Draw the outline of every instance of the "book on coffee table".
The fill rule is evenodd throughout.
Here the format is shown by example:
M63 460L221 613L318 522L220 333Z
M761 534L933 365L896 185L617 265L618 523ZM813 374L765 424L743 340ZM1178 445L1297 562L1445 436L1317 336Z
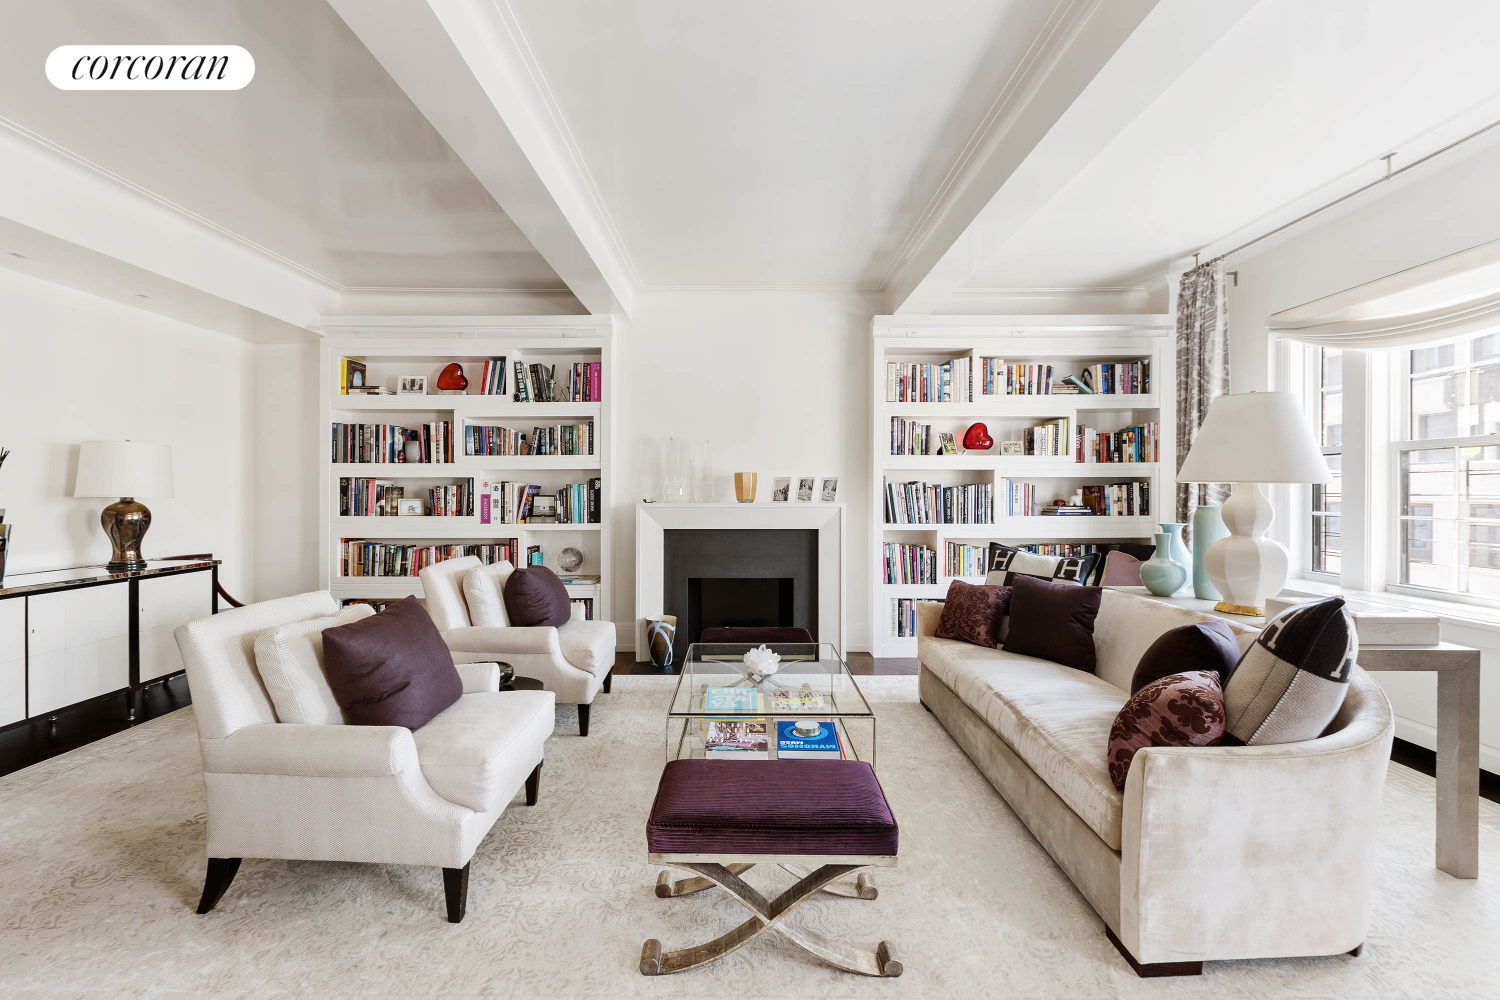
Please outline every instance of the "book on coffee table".
M704 740L705 757L712 759L769 759L769 738L766 724L762 722L727 720L709 720L707 733Z
M777 723L777 759L844 759L845 755L834 721L794 721L781 721ZM818 729L816 735L802 735L796 730L800 726Z
M704 688L704 700L703 711L708 712L747 712L763 710L762 700L758 689L751 687L732 687L711 686Z

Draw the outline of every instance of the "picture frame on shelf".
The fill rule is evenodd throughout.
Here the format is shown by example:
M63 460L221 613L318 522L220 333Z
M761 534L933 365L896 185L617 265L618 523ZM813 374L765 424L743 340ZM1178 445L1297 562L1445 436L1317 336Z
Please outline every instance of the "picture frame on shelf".
M403 498L397 501L399 516L425 516L424 504L422 499L418 498L409 499Z
M775 477L773 481L773 489L771 498L772 502L790 502L791 477Z
M427 395L427 375L403 375L398 378L398 395Z
M1000 442L1000 454L1003 456L1019 456L1024 455L1024 442L1017 440Z
M797 502L802 503L809 503L813 501L816 481L816 477L798 477Z
M821 485L819 493L819 501L825 503L836 503L839 485L839 477L824 477L821 481Z

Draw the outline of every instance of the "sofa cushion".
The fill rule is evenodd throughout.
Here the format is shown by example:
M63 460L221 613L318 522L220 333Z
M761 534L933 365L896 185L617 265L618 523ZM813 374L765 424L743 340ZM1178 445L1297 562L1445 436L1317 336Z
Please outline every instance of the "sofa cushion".
M271 627L256 634L254 644L256 670L272 702L279 723L338 726L346 720L325 674L324 666L323 631L328 628L352 623L375 614L374 608L367 604L354 604L332 615Z
M1010 621L1005 644L1007 650L1020 654L1039 657L1093 673L1096 660L1093 631L1101 599L1100 588L1060 584L1025 576L1016 576L1011 594Z
M543 566L528 566L517 569L511 573L505 583L504 600L510 623L516 626L561 626L571 619L571 605L565 586L551 570Z
M991 650L950 639L922 638L921 665L945 684L993 729L1112 850L1120 850L1123 796L1110 781L1106 761L1110 729L1126 697L1125 692L1092 675L1057 663L1004 650Z
M469 614L470 623L475 626L508 627L511 623L507 614L503 596L504 587L514 568L510 562L502 560L491 564L485 564L473 567L463 576L462 589Z
M977 586L955 579L950 583L940 621L935 632L938 637L954 639L991 648L998 648L1000 623L1009 606L1011 588L1003 586Z
M1155 746L1214 746L1221 741L1224 731L1223 696L1218 673L1212 669L1171 674L1152 681L1133 694L1120 711L1109 732L1108 767L1111 780L1117 789L1124 790L1131 762L1139 749Z
M461 698L464 688L451 654L431 618L414 597L408 596L377 615L324 631L325 670L333 693L350 725L403 726L415 731Z
M1213 620L1182 625L1167 631L1157 638L1142 656L1135 670L1130 687L1132 695L1154 681L1170 675L1201 670L1212 670L1217 676L1221 686L1234 671L1241 654L1234 634L1224 621Z
M543 691L469 693L412 734L424 778L436 793L447 800L480 812L488 812L507 804L499 799L505 790L515 790L541 759L543 744L554 729L554 694Z
M1210 616L1142 596L1104 589L1094 629L1094 641L1097 660L1095 674L1125 692L1129 692L1134 672L1145 652L1162 634L1177 626L1215 619ZM1241 650L1248 648L1258 634L1258 630L1226 622Z
M1088 584L1099 559L1098 554L1078 557L1040 555L1027 550L992 542L988 545L986 585L1012 585L1017 575L1031 576L1062 584L1083 585Z
M1334 718L1345 697L1358 649L1356 629L1342 597L1333 597L1312 603L1295 606L1268 622L1253 645L1247 650L1225 688L1226 737L1248 745L1280 744L1318 738Z
M581 619L568 622L558 628L559 645L564 659L573 666L599 676L607 674L614 664L616 635L614 622Z

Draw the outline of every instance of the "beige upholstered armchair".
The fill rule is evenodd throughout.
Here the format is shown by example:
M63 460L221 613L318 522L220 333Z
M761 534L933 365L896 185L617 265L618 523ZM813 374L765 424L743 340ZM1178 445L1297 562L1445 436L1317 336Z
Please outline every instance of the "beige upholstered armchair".
M546 690L554 693L558 703L577 705L580 735L588 735L590 705L599 690L608 693L615 652L615 623L575 619L560 627L525 627L509 625L501 605L496 614L504 624L490 625L477 623L466 595L466 579L477 568L485 586L499 591L514 568L508 561L485 565L472 555L446 560L423 569L420 574L427 608L457 662L504 661L514 666L517 675L539 680Z
M448 920L460 922L465 912L469 866L475 850L524 784L528 806L537 800L544 743L554 728L554 695L541 691L499 692L500 671L494 663L458 664L465 691L458 701L415 732L404 727L345 725L321 670L321 628L294 625L323 618L334 625L365 611L342 612L329 592L317 592L247 606L188 623L175 631L193 696L208 802L208 868L199 914L212 911L246 857L434 866L443 868ZM296 706L310 705L333 724L288 724L278 719L279 688L265 685L257 664L257 638L279 642L290 634L287 645L298 644L303 666Z

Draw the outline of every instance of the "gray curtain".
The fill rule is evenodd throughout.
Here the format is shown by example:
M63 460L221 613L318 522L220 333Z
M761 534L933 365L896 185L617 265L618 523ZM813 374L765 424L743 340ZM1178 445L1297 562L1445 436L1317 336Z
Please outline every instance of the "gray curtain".
M1180 470L1213 398L1229 390L1228 319L1223 263L1209 263L1187 272L1182 276L1179 290L1176 335L1176 467ZM1233 490L1230 484L1181 484L1177 487L1176 520L1189 524L1184 534L1190 533L1193 509L1202 504L1221 505Z

